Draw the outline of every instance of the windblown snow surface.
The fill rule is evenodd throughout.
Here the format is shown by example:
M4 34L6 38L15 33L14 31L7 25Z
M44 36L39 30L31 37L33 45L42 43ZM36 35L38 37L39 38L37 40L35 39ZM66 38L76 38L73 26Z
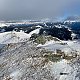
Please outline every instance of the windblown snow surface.
M77 62L75 62L76 64L71 63L68 61L64 59L58 62L53 62L55 63L51 62L50 61L50 65L49 63L51 69L51 73L54 75L54 79L52 80L80 80L79 76L79 72L78 69L79 71L79 66Z
M23 42L28 39L29 39L31 35L25 33L21 31L22 32L18 32L12 31L13 32L8 32L0 33L0 44L1 44L14 43Z
M75 52L79 53L80 51L80 44L79 40L69 41L60 41L62 40L58 41L50 40L52 41L47 41L44 45L40 44L36 47L42 47L52 51L56 51L54 50L58 49L66 53L66 54L70 54L71 52Z

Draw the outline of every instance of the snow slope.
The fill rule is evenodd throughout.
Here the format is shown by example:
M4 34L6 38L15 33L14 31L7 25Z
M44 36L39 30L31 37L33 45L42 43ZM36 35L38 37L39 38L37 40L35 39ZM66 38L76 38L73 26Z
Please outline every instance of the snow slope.
M8 25L4 23L0 23L0 27L8 26Z
M73 52L76 52L78 55L80 52L80 42L78 40L74 41L59 41L55 42L54 40L50 40L52 41L47 41L44 45L40 44L36 47L42 47L50 50L55 52L58 48L60 50L64 52L66 53L64 54L69 54Z
M80 79L78 79L79 75L77 78L76 74L77 76L77 66L73 64L72 65L71 67L70 62L64 59L60 61L56 63L57 62L51 64L53 65L50 66L51 70L51 72L54 76L55 79L54 80L80 80Z
M39 28L37 29L36 29L32 31L29 33L30 35L35 34L33 33L39 34L40 28Z
M25 33L21 31L22 32L18 32L12 31L13 32L8 32L0 33L0 40L1 38L0 43L1 44L14 43L23 42L27 39L29 39L31 35Z
M35 26L38 28L42 28L42 26L38 25L39 26Z

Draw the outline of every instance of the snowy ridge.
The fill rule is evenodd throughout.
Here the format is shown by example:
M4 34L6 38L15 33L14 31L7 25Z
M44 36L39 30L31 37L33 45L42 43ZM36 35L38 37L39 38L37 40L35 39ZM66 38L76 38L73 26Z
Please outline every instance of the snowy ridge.
M0 27L9 26L8 24L4 23L0 23Z
M29 20L23 20L25 21L21 21L15 22L16 21L6 22L0 22L0 27L2 27L7 26L7 27L11 25L12 25L16 26L26 24L24 25L31 24L39 24L44 22L36 21L37 22Z
M40 28L39 28L37 29L36 29L30 32L29 34L31 35L35 33L35 34L39 34Z
M0 44L15 43L22 42L23 42L28 39L29 39L31 35L25 33L21 31L22 32L18 32L12 31L13 32L8 32L0 33L0 39L1 37Z
M42 27L40 26L35 26L38 28L32 31L28 34L21 30L20 31L20 32L13 31L9 32L0 33L0 39L1 37L0 44L14 43L22 42L25 41L25 40L30 38L32 34L35 34L33 33L38 34L39 34L39 32Z

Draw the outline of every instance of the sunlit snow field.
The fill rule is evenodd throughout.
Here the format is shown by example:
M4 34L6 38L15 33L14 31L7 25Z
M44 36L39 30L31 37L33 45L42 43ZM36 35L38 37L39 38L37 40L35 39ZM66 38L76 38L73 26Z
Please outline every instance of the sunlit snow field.
M76 52L79 53L80 51L80 40L75 40L73 41L65 41L57 42L51 41L47 42L43 45L40 44L36 47L42 47L52 51L55 51L57 49L61 50L68 54L72 52ZM62 45L62 43L63 43L63 44Z

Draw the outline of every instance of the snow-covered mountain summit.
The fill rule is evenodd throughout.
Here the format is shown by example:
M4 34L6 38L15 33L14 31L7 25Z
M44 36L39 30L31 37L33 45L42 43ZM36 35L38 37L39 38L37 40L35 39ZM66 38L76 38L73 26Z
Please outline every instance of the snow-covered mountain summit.
M2 44L15 43L23 42L30 38L31 35L25 33L21 31L22 32L18 32L12 31L13 32L8 32L0 33L0 39L1 37L0 44Z

